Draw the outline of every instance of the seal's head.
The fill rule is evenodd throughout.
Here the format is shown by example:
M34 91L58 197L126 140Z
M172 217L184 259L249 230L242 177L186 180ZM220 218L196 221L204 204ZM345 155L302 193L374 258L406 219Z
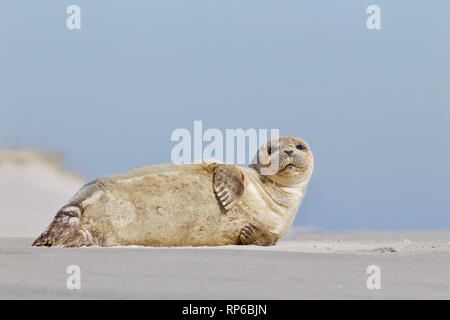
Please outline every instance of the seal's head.
M292 186L308 180L311 175L313 167L313 156L308 144L303 139L292 136L283 136L269 141L261 147L252 163L251 167L258 171L260 175L282 186Z

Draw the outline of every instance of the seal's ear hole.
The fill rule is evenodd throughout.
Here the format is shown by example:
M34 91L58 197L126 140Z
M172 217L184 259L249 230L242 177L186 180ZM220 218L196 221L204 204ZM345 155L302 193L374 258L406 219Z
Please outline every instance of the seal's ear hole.
M258 154L257 160L259 165L265 166L271 163L271 157L267 149L267 153L266 150L262 149Z

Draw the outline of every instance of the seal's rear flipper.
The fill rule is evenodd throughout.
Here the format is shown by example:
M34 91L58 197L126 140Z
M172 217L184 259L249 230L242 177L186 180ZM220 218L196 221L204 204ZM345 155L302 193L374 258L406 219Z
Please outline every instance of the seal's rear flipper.
M33 242L32 246L61 246L66 240L70 238L80 225L80 221L83 213L81 206L75 205L67 205L60 210L56 215L54 219L48 228L44 231L40 237Z
M83 228L80 223L83 212L82 207L71 205L69 205L62 208L57 214L53 221L44 233L37 239L33 242L32 246L63 247L76 247L98 245L95 239L91 234L91 233Z
M70 203L62 208L56 215L49 227L43 232L41 236L32 243L32 246L49 246L64 247L87 246L95 245L97 244L95 240L89 232L83 228L81 221L88 203L94 198L101 195L101 190L96 180L84 186L71 200Z

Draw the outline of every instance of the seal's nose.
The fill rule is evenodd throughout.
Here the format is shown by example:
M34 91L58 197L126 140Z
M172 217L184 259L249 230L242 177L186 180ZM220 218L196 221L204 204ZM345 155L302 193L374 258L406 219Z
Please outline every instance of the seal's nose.
M292 150L285 150L284 152L290 156L293 152Z

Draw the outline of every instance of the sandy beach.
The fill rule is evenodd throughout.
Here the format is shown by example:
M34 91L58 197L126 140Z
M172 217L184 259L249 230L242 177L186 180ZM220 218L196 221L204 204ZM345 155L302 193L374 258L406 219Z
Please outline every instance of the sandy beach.
M450 1L220 1L99 1L23 1L0 1L0 300L25 299L51 300L131 300L251 300L279 300L328 299L361 300L426 299L450 300L450 71L450 6ZM282 237L275 246L171 247L80 247L92 244L154 244L159 245L210 244L270 244ZM43 302L43 309L30 308L35 314L57 313ZM307 315L297 303L292 303L295 317ZM363 311L392 312L378 305ZM156 310L146 306L144 317L154 317ZM8 303L16 315L23 309L17 303ZM184 314L175 308L177 317L193 318L194 312ZM187 164L219 162L209 167ZM345 313L356 312L338 301ZM402 314L415 309L401 304ZM277 319L273 308L266 318ZM175 304L162 303L167 311ZM313 306L316 315L324 310Z
M0 299L7 299L450 299L450 231L433 232L361 232L334 234L329 233L299 234L291 233L277 245L272 247L234 246L207 248L156 248L134 247L106 248L29 248L32 238L0 238ZM78 265L81 270L81 290L68 290L65 283L70 275L65 271L69 265ZM369 265L378 265L381 271L381 290L368 290L366 283L369 276L366 272Z
M85 183L83 179L65 170L59 160L36 152L17 150L0 151L0 193L2 197L0 204L0 299L450 299L450 231L324 233L307 227L291 229L288 235L274 247L239 246L190 248L156 248L134 247L106 248L40 248L30 247L31 243L48 225L59 208ZM66 283L70 275L66 271L70 265L80 266L81 275L81 290L68 290ZM377 265L381 271L381 289L369 290L367 286L367 267Z

